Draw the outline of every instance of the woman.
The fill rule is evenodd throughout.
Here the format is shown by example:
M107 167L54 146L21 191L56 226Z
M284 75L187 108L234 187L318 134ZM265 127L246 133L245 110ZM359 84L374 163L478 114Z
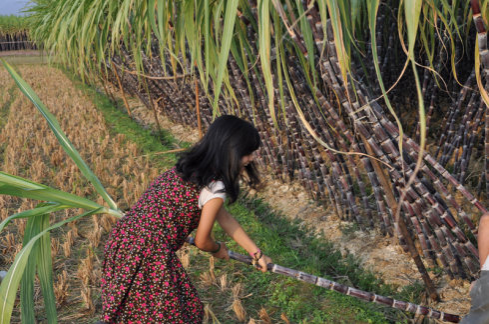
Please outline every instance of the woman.
M212 240L211 231L216 220L226 233L250 254L261 271L265 272L271 259L264 255L239 224L223 207L226 199L232 204L237 198L240 190L239 181L243 174L251 188L260 183L253 156L260 144L259 134L251 124L234 116L226 115L217 118L201 141L180 157L175 167L159 176L149 187L138 201L115 226L105 247L105 257L103 265L102 287L103 320L107 323L201 323L203 319L203 307L195 289L176 255L176 251L181 247L190 233L197 228L194 245L220 259L230 259L225 243Z

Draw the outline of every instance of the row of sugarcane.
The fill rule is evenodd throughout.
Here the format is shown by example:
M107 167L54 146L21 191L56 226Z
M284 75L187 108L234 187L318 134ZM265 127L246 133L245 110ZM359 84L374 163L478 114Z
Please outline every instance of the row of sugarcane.
M36 50L37 48L36 44L30 40L28 30L24 30L22 31L18 31L14 33L4 33L0 32L0 51L8 51L29 50Z
M440 130L436 152L424 151L419 171L416 166L420 148L414 139L419 138L419 128L415 126L408 136L401 133L399 127L388 118L385 107L374 99L379 95L355 78L343 79L332 37L333 32L328 25L328 42L325 53L321 53L323 36L323 28L317 9L311 1L302 2L317 47L310 54L300 33L290 33L290 43L276 44L286 48L287 56L273 58L274 62L280 63L272 75L286 71L289 75L288 84L281 85L274 79L276 115L273 116L267 105L268 98L261 75L261 67L255 64L258 56L254 25L251 20L256 18L256 1L250 1L253 17L240 15L249 43L246 62L238 62L230 57L228 63L229 76L238 106L223 94L219 100L220 112L244 116L255 124L263 140L259 162L280 180L299 180L308 193L317 200L332 206L342 219L355 222L363 229L378 227L384 234L397 236L402 247L413 259L432 297L438 299L425 264L441 267L450 277L472 279L478 272L477 250L473 243L476 231L474 211L486 212L485 206L465 186L472 161L483 158L484 113L487 121L487 110L478 93L470 89L475 83L475 72L468 75L463 87L456 87L456 82L449 85L456 96L446 109L446 118L439 124L448 125ZM213 111L211 101L204 91L198 75L186 75L184 70L176 69L172 77L164 76L164 64L171 64L159 60L156 45L151 56L143 55L144 76L136 72L130 51L124 48L106 64L108 73L104 76L124 92L137 95L156 115L164 114L174 121L195 127L201 122L206 127L212 121ZM435 111L444 99L439 84L444 84L426 72L423 78L424 97L430 104L428 116L441 118L442 112ZM298 63L301 55L305 58L313 54L318 65L319 82L312 84ZM389 49L396 46L395 23L384 23L380 33L389 35L386 42ZM385 55L381 65L385 75L391 69L398 71L399 64L392 55ZM480 193L488 188L484 178L488 171L487 164L477 183ZM399 90L392 95L401 106L402 94ZM456 193L469 202L469 207L455 199ZM365 81L368 77L368 65L366 70L358 73ZM440 60L436 63L441 72L444 56L440 54ZM486 157L489 132L485 131ZM389 20L387 13L378 19ZM212 96L213 90L209 88L208 95ZM402 153L399 145L402 140Z

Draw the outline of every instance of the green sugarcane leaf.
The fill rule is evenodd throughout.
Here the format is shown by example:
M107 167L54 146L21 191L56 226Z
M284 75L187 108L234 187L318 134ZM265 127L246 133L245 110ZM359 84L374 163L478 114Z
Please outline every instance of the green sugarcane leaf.
M149 0L148 3L148 18L151 25L151 28L160 43L162 42L160 31L156 24L156 18L155 14L156 4L155 0Z
M328 14L326 13L328 12L327 5L325 1L319 1L318 3L320 18L321 16L323 35L322 43L322 47L320 50L322 54L323 52L326 47L328 34L327 29ZM352 15L354 16L356 12L352 11Z
M55 202L77 208L92 209L103 207L102 206L90 200L68 193L58 190L15 176L0 172L0 194L4 194L8 195L45 201ZM112 214L114 212L122 214L120 211L108 211L106 208L105 211Z
M49 324L53 324L57 323L56 299L55 297L53 285L53 269L51 251L51 244L50 233L48 232L41 237L36 248L37 258L36 266L39 280L44 301L46 316ZM40 218L39 230L42 231L49 227L49 214L44 214L35 218Z
M161 38L159 42L160 47L164 47L165 41L166 28L165 28L167 20L166 11L166 6L164 0L158 0L157 5L157 17L158 25L157 23L158 30L158 34L159 34Z
M39 241L34 246L30 255L21 280L21 313L22 323L30 324L35 322L34 299L34 285L36 269L38 274L44 299L45 309L46 315L49 323L57 323L56 301L54 293L52 275L51 243L49 231L39 239ZM23 246L27 245L31 239L49 226L49 214L42 214L32 217L28 220L23 240Z
M407 28L408 40L408 54L411 59L414 60L414 48L416 40L417 29L418 29L421 10L422 0L404 0L404 7L406 24Z
M304 72L308 75L307 78L313 80L313 84L312 89L317 85L317 81L318 77L317 72L318 71L315 66L315 58L314 54L315 43L312 32L310 24L307 18L303 8L299 0L296 0L298 11L300 15L300 26L304 43L306 47L308 56L307 58L310 65L308 69L304 69Z
M21 280L20 302L22 323L28 324L36 322L34 308L34 287L36 264L39 253L38 244L35 244L29 257L23 274ZM23 247L25 247L31 239L40 232L40 222L42 214L39 215L28 219L23 239Z
M271 66L271 45L270 0L258 0L259 14L259 28L258 30L260 62L267 92L268 100L268 107L274 124L278 129L278 124L276 118L274 103L274 87Z
M347 88L347 84L348 80L347 77L349 70L350 63L348 54L345 47L345 40L343 36L343 29L341 19L341 14L339 10L338 0L326 0L326 2L330 18L330 22L331 24L334 37L334 42L342 79L345 88ZM348 97L350 92L347 92Z
M10 216L0 223L0 232L2 231L9 222L15 219L26 218L30 218L34 217L38 215L49 213L64 209L69 208L69 206L63 205L61 205L57 203L48 203L43 205L45 205L46 206L39 207L29 210L18 213L15 214Z
M82 173L92 184L96 190L109 205L111 209L117 210L118 208L116 204L106 191L102 184L81 157L79 153L63 132L55 117L48 110L38 97L31 87L23 80L13 68L12 66L2 59L2 63L11 75L21 90L32 102L38 109L45 118L54 134L65 151L72 159L76 164Z
M205 4L204 5L204 29L203 33L204 41L204 58L206 67L203 74L204 78L201 83L204 87L205 92L208 93L208 88L210 68L210 63L209 65L210 57L210 43L211 39L210 26L210 17L209 0L204 0Z
M371 47L374 66L378 82L382 92L384 100L391 114L394 118L398 127L400 136L399 138L402 139L403 137L403 130L402 125L389 100L383 81L380 69L377 48L376 29L377 15L380 4L380 0L371 0L367 6L368 14L368 18L371 41ZM400 139L398 143L399 149L402 155L403 147L403 143Z
M16 256L14 262L8 271L6 276L2 281L0 285L0 324L6 324L10 323L10 319L15 302L17 290L27 264L29 257L36 242L45 234L52 230L60 227L69 222L75 221L80 218L101 212L102 208L98 208L76 216L67 219L57 223L45 229L31 239Z
M217 78L215 82L214 110L216 111L225 72L227 68L227 64L232 41L237 13L237 8L240 0L230 0L226 2L226 7L224 21L224 25L219 56Z

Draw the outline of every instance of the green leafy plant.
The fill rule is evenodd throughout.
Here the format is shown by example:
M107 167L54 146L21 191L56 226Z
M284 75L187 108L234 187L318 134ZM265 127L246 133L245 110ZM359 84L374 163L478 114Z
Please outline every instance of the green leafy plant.
M47 316L49 323L56 323L57 319L52 277L51 252L49 232L65 224L90 215L104 213L119 217L123 215L114 201L109 195L99 180L84 161L76 149L66 136L56 119L42 102L33 90L14 69L9 63L1 61L25 96L30 100L43 116L65 151L70 157L104 200L109 207L103 206L88 199L65 192L16 176L0 172L0 194L8 195L44 201L35 208L12 215L3 221L0 225L0 231L6 227L12 220L20 218L28 218L23 243L23 248L17 255L6 276L2 281L0 287L0 324L9 324L15 302L18 288L21 281L21 306L23 323L34 323L33 286L36 271L40 280ZM69 208L83 208L86 212L63 220L49 226L49 215L53 212Z

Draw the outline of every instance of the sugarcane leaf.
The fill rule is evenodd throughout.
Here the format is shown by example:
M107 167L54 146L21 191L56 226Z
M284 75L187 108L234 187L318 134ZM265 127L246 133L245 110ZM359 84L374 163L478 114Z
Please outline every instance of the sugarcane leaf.
M274 125L278 128L275 111L274 102L274 87L271 68L271 44L270 11L270 0L258 0L258 7L259 19L258 30L260 63L267 92L268 100L268 106Z
M162 62L166 61L164 53L164 48L166 41L168 29L166 28L168 19L167 18L167 14L166 9L167 7L164 0L158 0L157 5L157 11L158 29L161 39L159 39L159 46L160 58ZM162 64L163 68L164 74L166 74L166 64Z
M35 244L31 253L27 261L26 267L22 276L21 281L20 302L22 323L28 324L36 322L34 308L34 287L36 264L38 256L38 244ZM40 232L40 219L42 214L28 219L24 233L23 242L24 248L32 238Z
M415 61L414 53L414 49L421 11L422 5L422 0L404 0L404 11L408 37L408 56L410 60L414 75L418 101L420 140L420 152L418 152L418 156L415 167L405 187L408 188L413 182L422 163L426 138L426 115L425 113L423 96ZM396 215L397 219L400 215L400 208ZM401 135L399 142L401 144L403 139ZM402 206L401 202L398 206Z
M114 200L109 195L98 179L81 157L79 153L63 132L59 124L54 116L48 110L38 97L31 87L23 80L13 68L12 66L2 59L2 63L11 75L21 90L32 102L36 106L48 123L48 124L66 153L69 155L76 164L84 176L91 182L95 189L109 205L111 209L118 210L117 206Z
M317 72L315 65L315 58L314 51L315 43L309 21L307 19L302 6L299 1L301 0L296 0L297 6L300 16L300 25L302 33L301 33L306 47L308 56L307 57L310 67L309 69L304 69L304 71L308 76L309 79L313 80L314 87L316 86L318 77Z
M456 68L455 45L455 41L452 30L450 26L453 25L457 34L459 39L462 41L462 37L460 34L456 21L455 20L455 24L450 24L449 22L440 10L435 6L434 9L437 13L437 17L444 25L446 29L445 36L449 37L452 51L450 55L451 65L453 76L456 81L462 86L463 86L458 79L457 69ZM451 7L446 0L441 0L444 8L450 12L452 17L456 17L457 16Z
M152 30L161 44L162 40L160 32L160 29L157 27L156 22L156 18L155 14L156 4L155 0L149 0L148 3L148 18L151 25Z
M426 139L426 116L423 97L422 91L422 87L420 82L414 59L411 59L413 73L415 78L415 82L417 93L418 102L419 120L420 143L419 145L420 149L418 155L415 167L405 187L405 188L409 188L414 182L417 176L417 174L423 162L424 156L425 147ZM397 216L396 214L396 218L400 216L400 208ZM400 142L403 140L400 138Z
M318 3L320 18L321 16L323 34L322 44L322 48L320 49L321 53L321 57L323 54L323 52L326 47L328 34L327 29L328 13L327 6L326 2L322 1L319 1ZM354 15L354 12L352 12L352 15Z
M475 49L475 53L474 57L475 61L475 71L477 84L483 100L486 106L489 107L489 95L484 87L481 77L480 72L480 68L481 66L480 59L479 40L477 36L476 40Z
M8 217L3 221L0 224L0 232L2 231L9 222L15 219L36 217L35 216L60 210L67 208L69 208L69 206L63 205L61 205L57 203L48 203L44 205L46 206L38 207L37 207L33 209L17 213Z
M223 81L227 67L227 64L232 40L234 32L234 28L237 14L237 7L240 0L228 0L226 3L226 7L225 11L223 32L222 37L219 55L217 77L215 81L215 93L213 107L214 105L214 111L216 111Z
M210 63L209 65L210 57L210 44L211 40L210 27L210 17L209 0L204 0L205 4L204 9L204 30L203 34L204 40L204 58L206 67L204 70L202 83L204 87L205 92L207 93L210 69Z
M198 3L187 2L186 4L184 21L185 19L185 31L188 48L190 52L191 56L191 61L189 66L192 71L190 72L193 74L193 69L197 66L197 62L201 53L201 47L200 26L199 26L202 15Z
M378 82L382 92L383 98L391 114L394 118L398 127L400 135L400 139L398 143L400 152L402 156L403 147L402 146L403 130L402 125L389 100L383 81L380 69L378 55L377 51L376 28L377 14L380 3L380 0L373 0L368 3L367 7L368 11L368 18L370 34L372 55L374 63L375 70Z
M51 244L50 233L48 232L40 238L36 250L38 255L36 265L38 276L44 301L44 308L48 322L48 324L53 324L57 323L56 299L53 286L53 269L51 251ZM40 224L39 229L42 231L49 227L49 214L44 214L35 218L40 218Z
M45 308L48 323L57 323L56 302L53 287L52 273L51 242L49 232L40 238L38 242L35 244L29 257L21 281L21 313L22 323L30 324L35 322L34 301L34 285L36 269L38 274L44 299ZM23 247L36 235L49 226L49 214L43 213L29 219L26 225L23 241Z
M418 29L421 10L422 0L404 0L404 7L405 19L407 28L408 42L408 54L410 58L414 60L414 48L416 40L417 29Z
M90 215L100 212L103 208L98 208L76 216L71 217L55 224L45 229L31 239L16 256L13 263L9 269L7 274L0 284L0 324L6 324L10 323L10 319L15 302L17 290L31 252L36 243L43 235L52 230L60 227L65 224Z
M326 0L328 11L330 17L330 21L333 32L335 48L337 56L341 74L344 86L347 88L347 76L349 68L349 58L345 46L345 40L343 36L343 32L340 14L339 10L339 6L336 0ZM348 97L350 92L347 92Z
M92 209L98 208L102 206L90 200L43 185L15 176L2 172L0 172L0 194L4 194L8 195L45 201L55 202L77 208Z

